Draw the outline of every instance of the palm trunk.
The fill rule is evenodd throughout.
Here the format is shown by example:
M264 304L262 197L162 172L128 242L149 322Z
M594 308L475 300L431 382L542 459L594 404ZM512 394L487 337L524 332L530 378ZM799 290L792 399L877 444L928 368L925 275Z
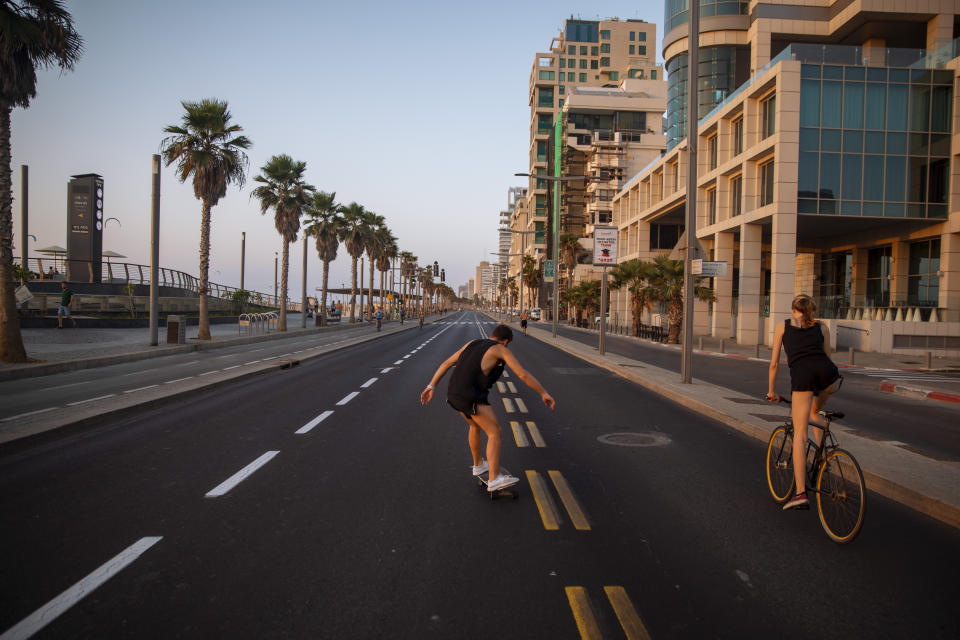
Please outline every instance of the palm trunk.
M283 243L281 274L281 289L279 302L280 308L278 331L287 331L287 306L288 284L289 254L290 241L284 238Z
M350 324L354 323L356 320L355 310L356 300L357 280L358 258L352 255L351 277L352 275L350 310Z
M385 307L384 300L384 286L385 272L380 270L380 277L379 298L381 310Z
M369 274L368 301L368 319L372 321L373 319L373 300L374 278L374 273L375 267L373 257L370 256Z
M326 326L327 322L326 313L326 309L329 268L329 261L325 260L323 262L321 304L320 309L321 326Z
M28 361L21 334L14 289L12 241L12 181L10 135L10 120L11 108L0 105L0 361L9 362L24 362Z
M668 307L668 322L669 326L668 343L673 344L679 343L679 336L682 328L683 312L683 303L680 297L675 297L670 300Z
M207 295L209 283L210 228L211 224L211 206L208 198L203 198L202 203L200 248L199 283L199 305L198 340L211 340L210 330Z

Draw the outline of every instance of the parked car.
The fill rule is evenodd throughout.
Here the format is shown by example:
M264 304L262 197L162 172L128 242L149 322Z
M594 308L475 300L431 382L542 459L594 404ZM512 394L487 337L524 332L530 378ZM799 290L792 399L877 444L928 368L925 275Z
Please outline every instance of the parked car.
M541 318L541 310L542 309L538 308L531 309L529 314L531 319L538 322Z

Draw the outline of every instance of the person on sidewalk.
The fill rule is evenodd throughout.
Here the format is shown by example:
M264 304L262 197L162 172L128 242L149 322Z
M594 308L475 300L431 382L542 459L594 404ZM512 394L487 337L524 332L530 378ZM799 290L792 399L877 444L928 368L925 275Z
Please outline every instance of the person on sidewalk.
M818 414L829 398L842 385L842 378L837 367L830 358L831 342L828 328L815 319L816 305L809 296L799 295L793 301L791 307L791 318L776 327L769 371L769 381L767 399L774 403L781 399L775 392L775 383L779 361L781 344L786 352L791 378L791 411L794 428L793 445L793 457L796 493L784 506L784 510L809 508L809 501L806 494L806 458L808 431L806 423L814 424L814 438L818 445L823 437L823 430L815 427L823 423Z
M489 471L488 491L492 492L519 482L517 477L500 473L501 429L488 399L489 390L502 374L505 365L509 367L519 379L540 395L545 405L552 410L555 406L555 401L534 376L525 370L507 347L513 337L512 329L500 323L487 338L470 341L449 357L441 364L420 396L421 405L426 405L431 401L435 387L450 368L455 367L448 385L447 402L462 415L469 425L468 442L473 459L472 475L477 476ZM487 435L486 456L484 461L481 451L481 434Z
M401 306L400 309L399 313L400 317L400 324L404 324L405 317L406 313L406 309L405 306Z
M71 314L71 310L75 295L73 291L69 289L66 282L61 282L61 299L57 314L58 320L58 329L63 329L63 318L68 316L74 328L79 327L76 321Z
M526 335L527 331L529 316L528 312L525 309L521 314L520 319L520 323L524 334Z
M382 326L383 314L382 309L378 306L374 316L376 319L376 325L377 331L380 331Z

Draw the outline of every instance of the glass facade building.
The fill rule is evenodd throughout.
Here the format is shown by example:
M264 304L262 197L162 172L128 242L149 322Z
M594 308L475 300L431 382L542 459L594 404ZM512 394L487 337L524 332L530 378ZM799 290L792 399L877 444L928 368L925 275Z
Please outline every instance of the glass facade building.
M798 213L872 217L945 219L947 215L953 94L953 73L947 70L804 64L801 69L798 202Z
M733 15L748 15L749 2L737 0L700 0L700 18L716 16ZM687 23L689 19L689 0L665 0L664 34L679 25Z
M701 47L699 51L698 71L698 121L709 113L747 79L749 72L749 52L747 48L728 46ZM667 137L668 148L672 148L687 135L687 115L688 55L683 53L671 58L666 64L668 76Z

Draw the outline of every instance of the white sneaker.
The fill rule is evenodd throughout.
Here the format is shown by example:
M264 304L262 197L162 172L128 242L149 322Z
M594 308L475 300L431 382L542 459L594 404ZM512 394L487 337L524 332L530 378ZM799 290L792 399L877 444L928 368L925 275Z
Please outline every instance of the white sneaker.
M472 466L472 470L473 476L479 476L485 473L489 470L489 466L487 461L483 460L479 466Z
M488 492L492 492L509 487L519 482L519 478L509 475L503 475L501 474L494 480L489 483L487 488Z

